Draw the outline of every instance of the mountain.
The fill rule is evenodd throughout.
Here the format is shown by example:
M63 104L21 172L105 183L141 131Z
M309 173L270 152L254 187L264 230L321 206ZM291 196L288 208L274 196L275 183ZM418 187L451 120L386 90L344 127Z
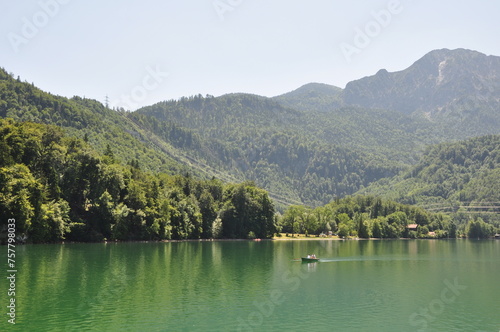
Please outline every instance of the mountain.
M48 94L0 69L0 117L9 117L19 121L30 121L61 126L68 135L84 138L100 153L112 152L122 163L135 165L152 172L182 173L205 179L217 178L227 182L241 182L251 180L269 191L271 197L283 207L290 204L322 205L337 197L350 195L380 179L394 176L418 163L426 146L488 134L500 134L498 58L467 50L437 50L428 54L403 71L392 73L381 70L376 75L351 82L343 89L319 83L311 83L286 94L272 98L240 93L217 97L200 95L162 102L138 110L132 113L114 111L93 100L77 97L69 99Z
M346 86L342 93L343 102L347 105L356 105L372 109L377 108L397 110L403 113L425 118L434 123L438 124L439 131L444 133L445 138L463 139L467 137L497 133L500 126L500 56L488 56L478 52L462 49L451 50L443 49L430 52L406 69L398 72L390 73L383 69L379 70L375 75L350 82Z
M416 163L424 146L452 140L461 140L477 136L500 133L500 56L487 56L479 52L461 49L453 50L442 49L433 51L427 54L408 68L398 72L390 73L383 69L378 71L375 75L359 79L348 83L345 89L321 84L307 84L289 93L272 98L282 105L307 112L310 122L314 122L314 133L322 132L327 141L364 151L377 151L384 154L389 159L409 163Z
M140 165L141 169L156 172L166 172L170 174L189 173L199 178L216 178L228 182L242 182L250 179L270 191L271 197L282 207L291 204L304 204L319 205L338 196L348 195L373 181L396 173L399 167L393 163L388 163L379 156L375 157L323 141L309 134L309 130L303 127L308 114L283 106L268 98L244 94L233 94L215 98L197 96L158 104L141 110L152 114L116 112L93 100L77 97L70 99L49 94L28 83L15 78L2 70L0 74L0 117L60 126L69 135L85 139L101 153L112 152L117 159L126 164Z
M382 68L374 75L362 78L349 82L344 89L330 85L318 83L309 83L291 92L274 97L275 100L289 107L301 110L319 110L323 107L326 112L342 106L356 106L371 109L384 109L395 110L408 114L418 111L427 112L438 112L443 108L464 99L474 99L486 101L498 101L500 96L500 56L488 56L480 52L463 49L442 49L429 52L406 69L396 72L389 72Z
M487 56L478 52L461 49L453 50L443 49L430 52L406 69L398 72L390 73L382 69L372 76L349 82L343 92L343 100L346 104L374 108L393 109L409 114L416 111L427 112L432 115L443 111L443 109L463 100L473 98L479 100L500 100L500 57L494 56Z
M380 70L376 75L351 82L343 89L325 84L313 83L307 84L291 92L272 98L243 94L230 94L215 98L198 96L163 102L140 109L134 113L148 119L152 117L161 122L166 121L198 133L205 147L204 155L198 155L214 168L222 170L240 179L252 179L286 201L318 205L336 197L351 194L354 189L416 163L427 145L488 134L500 134L500 113L498 109L498 57L487 56L477 52L459 49L432 51L405 70L395 73Z
M426 141L436 143L451 139L464 139L470 137L498 133L500 126L500 57L487 55L474 51L462 49L451 50L442 49L430 52L406 69L391 73L384 69L379 70L375 75L349 82L343 90L333 86L314 84L308 84L292 92L273 98L278 102L289 107L306 111L314 111L330 113L345 107L355 107L366 110L367 115L374 110L394 111L411 117L412 121L420 120L427 121L419 124L419 131L428 131L424 134L432 140Z
M307 130L307 134L315 137L330 144L334 144L399 162L404 164L414 162L418 159L416 153L429 143L435 142L433 135L421 135L423 130L429 131L434 126L424 119L417 119L395 110L385 109L371 109L353 105L347 105L342 101L343 90L337 87L325 84L315 83L309 83L291 92L272 98L273 100L286 107L302 111L306 114L301 126Z

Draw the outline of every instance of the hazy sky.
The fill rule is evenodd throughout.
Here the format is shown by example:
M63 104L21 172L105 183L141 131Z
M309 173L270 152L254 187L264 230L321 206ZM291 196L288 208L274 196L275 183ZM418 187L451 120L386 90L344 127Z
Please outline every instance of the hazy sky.
M51 93L69 97L77 95L104 101L107 94L111 105L132 109L164 100L197 94L220 95L233 92L245 92L274 97L310 82L320 82L342 87L349 81L375 74L381 67L393 72L405 69L429 51L442 48L468 48L490 55L500 55L500 1L416 0L374 0L370 1L334 0L120 0L25 0L0 2L0 67Z

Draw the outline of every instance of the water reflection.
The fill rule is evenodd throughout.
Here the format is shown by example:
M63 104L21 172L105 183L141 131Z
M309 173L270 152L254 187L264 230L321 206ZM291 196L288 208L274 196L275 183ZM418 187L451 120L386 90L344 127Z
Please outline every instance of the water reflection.
M308 266L307 267L307 271L310 272L315 272L317 267L318 262L314 262L310 263L305 263L304 265Z

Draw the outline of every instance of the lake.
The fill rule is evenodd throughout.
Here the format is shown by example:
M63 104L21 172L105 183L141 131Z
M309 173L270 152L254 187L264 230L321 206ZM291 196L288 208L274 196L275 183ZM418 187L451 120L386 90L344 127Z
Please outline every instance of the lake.
M4 310L0 330L29 331L351 331L500 331L500 240L435 240L339 241L319 240L286 241L280 240L254 242L247 241L30 245L16 247L17 268L16 285L16 325L7 324L6 307L8 303L6 278L2 278L0 300ZM322 259L317 263L307 264L294 260L311 252Z

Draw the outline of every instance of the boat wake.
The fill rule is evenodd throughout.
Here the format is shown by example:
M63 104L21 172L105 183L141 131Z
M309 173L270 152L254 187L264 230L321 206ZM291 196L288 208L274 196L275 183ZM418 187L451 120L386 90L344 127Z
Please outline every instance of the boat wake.
M416 258L405 256L388 256L370 257L358 256L356 257L352 257L330 258L320 258L318 262L324 263L343 262L355 262L376 261L398 261L421 260L426 260L421 258ZM292 262L302 262L301 258L291 259Z
M410 257L401 257L387 256L384 256L380 257L355 257L333 258L323 258L318 261L323 262L346 262L365 261L405 261L412 260L412 258Z

